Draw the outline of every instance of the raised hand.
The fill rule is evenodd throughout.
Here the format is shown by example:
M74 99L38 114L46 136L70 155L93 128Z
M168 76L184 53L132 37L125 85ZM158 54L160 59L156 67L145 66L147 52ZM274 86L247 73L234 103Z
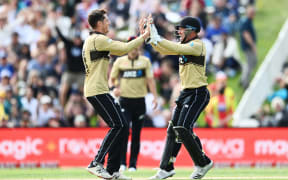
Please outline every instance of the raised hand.
M145 29L147 25L146 24L147 20L146 17L142 17L139 22L139 30L140 34L144 34L145 33Z

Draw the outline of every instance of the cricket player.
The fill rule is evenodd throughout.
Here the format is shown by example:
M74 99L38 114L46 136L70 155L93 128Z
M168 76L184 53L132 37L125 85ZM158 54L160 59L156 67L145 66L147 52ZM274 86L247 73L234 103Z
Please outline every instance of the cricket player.
M95 158L91 162L87 168L89 172L99 177L106 179L118 179L129 180L131 178L119 173L120 161L120 151L121 145L124 140L128 125L121 112L119 104L115 102L114 98L109 93L108 80L108 76L109 54L121 56L140 46L149 35L150 31L149 28L139 37L127 43L115 41L106 36L109 30L109 25L110 23L105 10L93 10L88 16L88 21L92 31L85 41L83 47L82 53L86 74L84 85L84 95L107 124L110 128L109 132L106 135ZM109 155L106 170L103 166L104 159L107 152Z
M114 87L114 96L120 96L119 100L124 116L129 124L132 122L132 139L129 164L129 171L136 171L137 159L140 148L140 136L142 127L145 119L146 109L145 100L145 96L147 93L147 86L154 97L153 102L154 110L157 105L157 95L156 91L155 82L153 78L153 74L150 60L147 57L140 55L140 48L136 48L125 56L117 58L113 66L110 77L110 82L112 87ZM121 170L126 170L126 157L128 141L129 133L129 128L127 128L125 134L125 139L121 149ZM120 79L120 84L118 88L116 83L118 79ZM130 37L128 40L129 42L137 37Z
M200 114L208 104L210 97L209 92L206 87L207 85L207 78L205 74L206 65L205 58L206 51L204 43L199 38L197 34L200 32L200 23L196 18L190 17L186 17L181 20L180 24L177 28L180 37L181 43L177 43L160 38L154 25L152 23L150 41L154 49L162 54L169 55L179 55L179 73L181 81L181 87L182 89L180 95L176 101L176 107L174 110L173 116L168 127L165 147L160 164L160 170L153 176L149 179L165 179L174 175L175 174L174 167L174 163L182 143L183 143L194 163L195 169L190 178L193 179L200 179L213 167L213 161L208 158L203 151L200 140L193 131L194 124L198 118ZM148 22L152 21L152 17L148 17ZM142 27L141 32L145 32Z

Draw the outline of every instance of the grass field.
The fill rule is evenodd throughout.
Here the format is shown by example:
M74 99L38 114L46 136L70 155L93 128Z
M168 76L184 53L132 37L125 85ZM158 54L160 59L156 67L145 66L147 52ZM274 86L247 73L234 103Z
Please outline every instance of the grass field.
M16 179L35 180L42 179L40 180L49 179L49 180L56 179L80 179L84 180L89 179L100 179L95 176L91 175L83 168L67 168L40 169L0 169L0 180L9 179L9 180ZM288 168L213 168L203 179L221 179L225 180L244 179L263 179L277 180L284 179L288 180ZM143 180L155 174L155 172L158 170L145 168L145 169L142 168L135 172L125 172L124 174L131 177L135 180ZM193 169L183 168L177 168L175 176L169 179L181 180L188 179Z

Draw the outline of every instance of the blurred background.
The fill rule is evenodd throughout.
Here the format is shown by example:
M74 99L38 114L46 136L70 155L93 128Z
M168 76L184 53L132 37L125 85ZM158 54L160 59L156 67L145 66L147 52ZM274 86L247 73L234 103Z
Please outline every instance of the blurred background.
M111 25L108 36L116 40L126 41L129 36L138 35L138 18L152 13L154 21L160 35L167 39L176 41L175 26L184 16L193 16L198 18L201 22L202 29L199 35L204 42L207 50L206 59L207 74L211 96L210 103L197 122L196 127L211 128L209 132L224 132L226 128L233 134L228 128L239 127L245 128L276 127L288 127L288 85L287 40L288 36L287 13L288 2L283 0L273 2L266 0L95 0L0 0L0 131L1 135L0 150L9 150L10 146L5 143L4 133L6 138L15 135L14 141L18 136L14 132L24 132L18 138L23 137L25 144L31 141L24 138L26 128L36 133L38 128L61 128L55 132L60 133L72 130L78 132L73 128L92 128L87 131L93 134L95 130L91 127L103 128L107 126L83 96L83 86L84 68L82 62L82 45L89 32L87 17L90 11L94 9L102 8L107 10ZM143 45L141 53L149 58L152 64L159 97L159 105L156 111L152 111L152 95L148 94L146 98L147 112L144 127L165 128L171 117L171 113L180 90L178 71L178 56L163 56L154 51L150 45ZM243 31L248 31L253 38L255 46L252 50L257 59L254 63L247 63L247 45L243 44ZM47 143L47 147L51 150L59 146ZM111 60L111 67L117 57L113 56ZM68 78L72 75L78 76L72 81ZM288 137L283 134L285 141L288 145ZM15 144L16 149L24 148ZM219 131L211 129L221 127ZM253 32L248 28L254 27ZM164 128L158 131L165 132ZM97 129L98 132L105 131Z

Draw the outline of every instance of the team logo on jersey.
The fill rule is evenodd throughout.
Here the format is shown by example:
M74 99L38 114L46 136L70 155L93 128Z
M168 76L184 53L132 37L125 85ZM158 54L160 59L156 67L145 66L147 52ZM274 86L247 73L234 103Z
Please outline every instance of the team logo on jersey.
M179 56L179 65L193 64L199 66L204 66L205 62L205 56L200 56L186 55L183 55Z
M145 75L145 71L142 69L138 70L125 70L121 72L122 76L120 77L125 78L137 78L144 77Z
M187 62L187 58L186 57L182 55L183 56L179 56L179 64L183 65L184 64Z

